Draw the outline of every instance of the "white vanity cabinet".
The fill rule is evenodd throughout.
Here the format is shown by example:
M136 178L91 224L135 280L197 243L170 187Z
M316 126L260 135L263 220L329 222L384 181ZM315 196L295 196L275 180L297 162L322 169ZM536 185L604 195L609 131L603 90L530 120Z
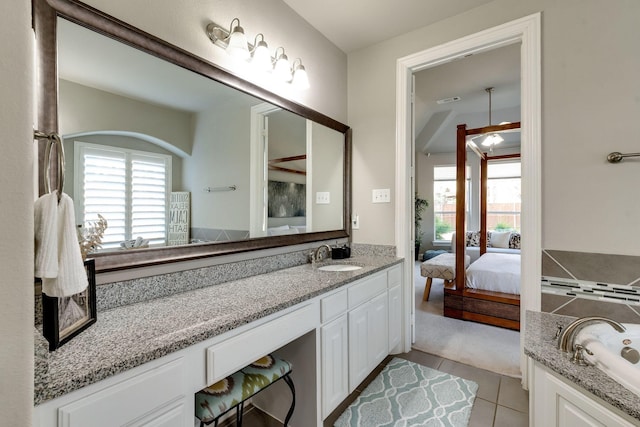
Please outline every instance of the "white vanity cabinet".
M530 427L630 427L637 426L638 422L607 403L581 389L537 362L530 360L533 365L533 383L531 387L532 392L530 398Z
M324 419L345 399L400 342L402 334L401 315L402 304L401 295L402 269L399 265L354 282L345 289L321 299L322 321L321 333L322 357L322 414Z
M348 395L349 391L348 386L349 371L348 350L348 322L347 315L343 314L338 318L321 327L321 340L322 350L321 354L322 366L322 419L326 418Z
M293 379L296 384L296 408L291 423L297 425L321 425L323 421L390 352L390 336L401 336L400 313L394 312L400 308L401 267L395 266L370 275L316 297L278 311L218 335L37 405L34 412L34 425L38 427L109 427L116 426L139 427L148 426L161 427L194 426L194 393L250 363L262 355L275 352L293 363ZM262 393L254 404L284 415L288 408L289 391L281 384L272 386L270 393ZM388 331L391 322L395 331ZM288 398L273 398L283 394ZM389 300L394 305L390 311Z
M369 277L353 285L348 289L349 309L348 317L349 329L349 392L353 391L366 377L388 354L388 315L387 272L385 271Z
M168 427L180 426L193 419L193 401L184 391L185 366L183 357L168 361L164 358L144 365L124 374L118 375L65 396L58 403L53 405L48 402L40 406L36 412L36 425L43 427L85 427L89 426L102 427L124 426L133 427L153 426Z
M389 313L388 320L388 344L389 354L395 350L399 351L401 350L400 345L402 338L402 292L401 288L402 280L402 270L401 266L396 266L391 268L387 271L388 285L388 309Z

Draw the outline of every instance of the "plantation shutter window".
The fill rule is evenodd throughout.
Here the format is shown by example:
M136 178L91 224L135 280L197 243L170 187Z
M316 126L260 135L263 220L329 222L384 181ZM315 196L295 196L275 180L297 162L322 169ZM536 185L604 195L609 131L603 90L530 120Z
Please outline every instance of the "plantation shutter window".
M171 157L166 155L80 142L76 142L75 196L77 209L76 215L79 223L85 225L98 220L98 213L108 221L108 226L103 237L102 249L119 248L122 241L140 238L149 240L150 245L165 245L167 230L167 209L170 192Z

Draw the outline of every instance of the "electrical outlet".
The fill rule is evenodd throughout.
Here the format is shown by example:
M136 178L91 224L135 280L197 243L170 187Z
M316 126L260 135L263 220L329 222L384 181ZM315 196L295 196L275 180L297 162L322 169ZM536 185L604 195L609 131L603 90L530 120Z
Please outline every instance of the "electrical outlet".
M390 203L390 189L375 189L373 190L372 191L372 203Z
M359 229L359 216L357 215L352 215L352 229Z
M316 195L316 204L330 204L330 192L317 192Z

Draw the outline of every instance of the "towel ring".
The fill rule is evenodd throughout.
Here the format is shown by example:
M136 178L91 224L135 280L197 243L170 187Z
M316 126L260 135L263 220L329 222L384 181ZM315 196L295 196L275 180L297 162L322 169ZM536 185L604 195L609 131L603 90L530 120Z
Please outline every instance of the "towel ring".
M45 150L44 160L45 174L45 190L47 194L51 192L50 172L51 166L50 158L51 156L51 151L54 145L56 146L57 162L57 195L58 203L61 199L64 185L65 171L65 160L63 143L61 137L56 133L47 134L39 131L34 131L34 137L40 139L47 139L47 146Z

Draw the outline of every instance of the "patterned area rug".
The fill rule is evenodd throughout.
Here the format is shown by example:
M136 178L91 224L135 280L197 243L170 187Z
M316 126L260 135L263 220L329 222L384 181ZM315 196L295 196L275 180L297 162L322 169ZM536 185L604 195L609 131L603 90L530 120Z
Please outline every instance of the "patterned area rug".
M403 359L393 358L382 371L336 421L334 427L405 427L414 426L467 427L478 385L474 382L432 369Z

